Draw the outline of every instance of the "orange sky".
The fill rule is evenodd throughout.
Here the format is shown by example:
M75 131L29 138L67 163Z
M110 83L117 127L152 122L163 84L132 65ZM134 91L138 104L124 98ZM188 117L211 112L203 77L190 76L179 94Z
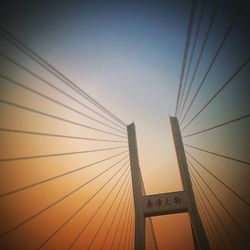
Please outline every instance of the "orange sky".
M102 226L91 247L98 250L107 234L104 249L117 248L121 243L127 250L133 246L133 203L129 173L126 128L118 126L116 120L109 121L104 113L1 36L0 41L0 127L10 129L79 137L86 139L56 137L0 131L0 195L81 168L81 170L0 198L0 234L8 231L51 204L50 208L0 239L2 249L33 249L38 247L68 219L76 213L43 247L47 249L67 249L82 229L84 229L73 249L81 249L89 246L98 227ZM50 1L39 3L24 1L12 5L6 1L6 7L1 10L0 20L2 24L107 108L128 124L135 122L141 171L147 195L182 190L169 119L174 112L180 76L190 3L186 1L128 1L100 3L86 0L55 3ZM246 200L250 201L250 194L248 186L250 171L246 164L215 156L186 147L186 150L217 176L217 180L189 157L195 168L206 181L211 191L203 182L196 172L192 170L212 205L202 196L211 216L204 213L202 204L198 203L203 221L213 248L232 248L232 241L237 242L239 249L249 243L245 234L250 235L249 216L249 207L225 186L223 182ZM249 8L243 8L230 33L183 125L192 118L209 99L249 56ZM249 62L230 83L182 134L186 135L250 113ZM249 162L250 136L249 132L250 120L245 119L203 134L185 138L185 143ZM154 217L153 220L159 249L194 249L188 214ZM193 96L212 59L235 12L236 1L221 1L207 45L190 92ZM215 5L209 2L206 9L191 67L192 72L205 36L210 18ZM104 149L104 151L9 161L3 159L94 150ZM60 118L57 119L9 105L4 101L30 108ZM4 55L8 56L44 79L47 83L11 62ZM198 1L195 24L201 9L201 1ZM52 205L70 192L74 192L57 204ZM4 76L19 82L22 86L8 80ZM94 197L95 192L103 185L103 189ZM104 160L88 168L83 167ZM84 140L94 138L103 141ZM211 190L219 197L217 201ZM38 95L27 88L46 96Z
M3 219L1 225L1 231L3 232L24 220L82 184L100 173L100 168L105 169L118 160L124 158L121 163L125 163L128 159L127 147L119 149L101 152L63 156L1 162L1 194L51 177L111 156L124 152L121 156L111 160L35 187L1 198L1 215ZM118 164L113 170L108 172L82 189L63 201L0 240L2 244L13 249L20 247L27 249L33 249L71 215L85 201L117 170L122 166ZM86 149L108 148L127 145L127 143L95 142L89 141L69 140L62 138L58 138L1 132L1 159L8 158L66 152L80 151ZM62 122L56 122L51 119L3 105L1 105L1 127L5 127L70 135L101 138L105 139L107 136L84 129L79 130L78 126L71 126L69 130ZM183 249L192 248L192 239L188 214L178 215L153 218L159 249L164 249L168 246L172 249ZM49 249L66 249L93 212L95 208L99 206L103 199L111 189L114 182L119 177L115 177L113 182L106 186L99 195L95 198L66 226L45 246ZM157 174L152 178L143 170L153 160L156 166L160 162L142 155L141 160L142 169L146 184L147 194L158 192L181 190L177 167L175 157L172 157L173 164L171 178ZM112 200L119 189L115 188L113 192L84 233L75 246L75 249L81 249L84 245L88 246L98 226L99 222L107 212ZM26 92L8 91L8 88L4 88L1 97L9 101L20 102L24 105L29 105L34 103L33 107L45 110L48 103L43 105L30 99ZM99 249L98 242L101 243L118 205L115 203L104 226L92 247ZM52 106L51 112L62 115L61 108ZM126 218L125 227L133 221L133 214L131 213L130 218ZM110 236L105 246L108 250L113 240ZM63 115L69 119L73 119L72 115L68 112ZM180 230L183 230L181 240L177 240ZM161 178L168 180L170 182L162 182ZM125 218L120 214L116 219ZM130 207L134 204L130 198ZM85 121L79 117L78 122ZM109 234L114 235L113 228ZM127 177L126 183L131 179ZM125 206L122 201L121 207ZM166 171L169 166L165 166ZM146 179L150 177L152 181ZM148 164L144 164L145 160Z

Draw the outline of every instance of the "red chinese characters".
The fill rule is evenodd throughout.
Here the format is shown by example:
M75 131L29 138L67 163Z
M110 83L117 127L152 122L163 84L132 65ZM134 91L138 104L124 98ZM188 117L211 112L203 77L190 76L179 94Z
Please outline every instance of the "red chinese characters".
M154 207L153 206L153 204L149 198L147 202L147 207L150 208Z
M181 200L180 197L174 197L174 202L175 204L179 204L180 205L181 204Z
M168 197L166 197L165 204L167 206L171 206L171 203Z
M179 196L175 196L174 198L167 197L160 199L161 198L150 200L152 199L148 199L147 202L147 208L151 208L150 209L154 207L163 207L177 205L181 205L182 201L182 200Z

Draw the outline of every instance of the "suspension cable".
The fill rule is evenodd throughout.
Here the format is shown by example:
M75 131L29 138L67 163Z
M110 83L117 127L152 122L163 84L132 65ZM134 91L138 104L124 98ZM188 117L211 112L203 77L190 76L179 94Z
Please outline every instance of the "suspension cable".
M128 240L127 241L128 235L129 223L132 216L133 210L133 206L131 203L130 208L130 210L127 222L127 226L125 232L123 250L126 250L126 243ZM132 201L131 202L132 204Z
M200 216L203 218L204 222L203 222L206 233L208 237L209 242L211 242L210 244L212 247L212 243L219 249L220 247L217 242L217 240L214 233L212 229L211 230L212 225L211 225L204 208L202 203L201 202L199 197L198 196L196 189L195 183L193 183L194 192L196 199L197 207L199 211ZM192 178L191 176L191 179L193 182Z
M87 105L75 98L71 95L67 93L45 79L28 68L19 63L2 52L0 52L0 56L1 56L6 60L17 66L30 74L48 86L49 86L65 96L81 105L83 107L100 117L121 129L126 130L124 127L123 125L123 127L109 119L98 112L91 108ZM1 32L0 34L1 36Z
M125 212L122 228L122 230L119 238L117 250L118 248L119 250L122 242L122 236L123 236L126 223L126 220L128 220L127 217L128 219L129 212L131 209L132 204L130 200L130 203L128 199L128 206L127 204L126 214Z
M197 117L203 111L221 92L228 84L232 82L232 81L241 71L250 61L250 57L248 57L237 69L229 78L217 91L205 104L190 120L181 130L182 131L184 131Z
M190 104L185 114L185 116L187 115L197 96L201 88L205 82L209 73L213 66L224 45L236 22L241 11L241 8L238 9L236 13L226 32L223 37L223 38L220 43L217 49L215 54L214 54L213 58L210 63L204 76L197 90L194 95ZM180 124L181 126L183 122L185 118L184 117Z
M133 244L134 246L133 242L134 244L133 239L133 237L135 233L134 230L134 217L132 217L131 220L131 225L129 238L128 243L128 248L130 245L130 241L131 243L131 249L134 249Z
M10 233L16 230L27 223L36 218L43 213L47 211L51 208L59 203L65 199L70 196L74 193L78 191L97 178L111 169L121 162L123 160L120 160L110 167L103 172L99 174L87 182L83 184L77 188L72 191L68 193L62 197L41 210L33 215L27 218L23 221L15 226L4 232L0 234L0 237L4 237L8 235Z
M200 64L201 59L205 50L206 45L211 31L214 23L217 12L220 2L221 1L217 1L216 5L212 14L208 27L200 52L197 60L195 68L193 72L189 87L188 92L188 94L189 94L194 81L194 79L196 75L196 73ZM190 104L187 110L182 119L180 115L180 124L181 125L186 116L190 109L192 104L191 104ZM188 99L188 96L189 95L187 95L185 99ZM192 101L190 102L192 103ZM183 107L184 109L184 106Z
M124 250L129 249L131 238L132 233L133 235L133 229L134 215L134 206L132 206L132 211L130 221L128 236L128 241L127 239L128 244L127 242L128 248L124 248ZM133 250L133 247L132 248Z
M104 187L120 172L126 165L126 163L124 163L107 181L83 204L62 224L45 240L39 245L37 249L40 249L44 247L59 231L75 217L90 201L97 196Z
M94 127L88 126L84 124L80 123L65 119L65 118L60 117L43 112L38 110L34 109L18 104L1 99L0 98L0 102L13 107L21 109L34 113L51 118L65 122L75 125L79 126L96 131L107 134L123 138L127 138L127 137L115 134L104 130L98 129Z
M118 223L116 228L114 237L112 243L112 244L110 248L112 250L115 242L116 238L119 228L120 224L121 224L122 216L120 216L118 220ZM126 212L125 217L126 215L128 210L129 200L129 196L128 196L126 201L122 209L121 215L125 214L124 213L124 209Z
M250 165L250 162L241 160L239 159L234 158L220 154L213 152L203 149L187 144L184 143L184 145L197 150L213 155L214 155L227 159L238 162L245 164Z
M184 90L185 90L187 83L190 72L190 70L192 63L194 55L194 53L198 39L199 34L200 30L201 23L204 13L205 6L206 4L206 0L203 0L199 17L198 22L198 23L195 35L194 42L192 47L191 56L189 60L186 77L185 76L184 86ZM184 101L180 106L179 114L176 115L180 118L182 114L184 106L185 106L189 94L191 87L191 83L193 82L190 82ZM183 98L184 92L183 90L182 94L181 99Z
M180 96L182 88L184 73L185 71L188 54L190 39L191 34L192 30L193 24L194 13L196 5L196 0L192 0L191 8L190 13L188 27L186 37L185 45L184 54L181 71L179 86L178 91L177 99L176 104L175 115L176 117L179 108L180 100Z
M217 227L215 222L214 221L213 217L210 212L206 205L204 200L203 199L199 190L196 185L196 183L197 183L199 187L207 201L210 207L212 208L213 212L215 215L220 224L226 233L230 240L231 242L231 237L226 228L222 222L220 218L207 197L207 196L199 184L195 176L190 168L189 168L191 175L191 179L195 189L201 200L209 216L212 223L210 224L215 228L216 232L219 237L220 241L222 244L224 249L228 249L227 248L222 237L220 232ZM213 232L213 234L214 238L216 238L214 234ZM232 245L234 245L234 243L232 240ZM191 165L191 163L189 160L189 164ZM214 230L212 230L210 231L214 232ZM215 241L216 243L217 246L217 241ZM219 248L220 250L220 247Z
M4 28L0 26L0 35L12 44L18 48L24 53L30 57L40 65L63 82L68 86L94 105L108 115L124 126L126 126L126 124L118 118L112 113L99 103L93 98L84 91L81 89L74 83L65 76L58 70L30 48L23 42L19 40L19 39Z
M93 220L96 215L100 210L100 209L104 204L105 202L111 194L115 187L117 186L121 179L129 168L126 168L124 172L121 176L108 194L102 202L95 211L87 222L74 239L73 241L68 248L68 250L72 249L73 247L79 239L88 226ZM125 177L117 193L116 194L115 198L114 198L112 203L109 209L108 208L108 213L111 210L112 206L112 205L116 199L123 187L126 180L129 175L129 171L128 173ZM90 247L91 246L87 247L90 248ZM128 161L127 162L128 164Z
M250 114L245 114L247 115L244 115L240 117L233 119L217 125L211 127L206 129L204 129L200 131L186 135L182 136L184 138L191 137L191 136L203 133L217 128L223 126L230 124L234 122L241 121L239 120L245 119L250 117Z
M98 235L107 218L113 207L121 190L121 188L120 188L111 205L110 208L106 214L103 218L101 223L100 223L98 228L95 233L95 234L90 243L88 247L88 249L90 249ZM128 187L129 187L129 178L127 182L127 183L124 188L124 192L123 192L121 200L122 200ZM123 186L125 182L124 180L123 184Z
M55 137L69 139L85 140L90 141L106 142L119 143L127 143L127 141L112 140L96 138L83 137L73 136L57 134L50 133L38 132L32 131L22 130L7 128L0 128L0 132L18 133L21 134L33 135L40 136Z
M10 195L26 190L30 188L33 188L37 186L48 182L65 176L68 175L72 174L81 170L85 169L103 162L107 161L123 154L128 152L129 151L124 151L124 152L117 154L114 155L109 157L95 162L84 166L70 171L65 172L61 174L48 178L32 184L24 186L20 188L1 194L0 193L0 198ZM127 155L126 157L128 157Z
M126 198L123 193L122 200L121 198L119 205L118 203L118 207L117 207L113 218L111 223L110 224L110 225L105 238L102 244L101 249L103 249L107 239L109 235L113 225L116 217L118 213L120 207L124 197L125 197L124 202L125 204L128 198L129 193L132 191L132 186L130 186L130 189L128 193L127 191ZM121 213L122 215L123 213L123 211L125 206L124 205Z
M229 211L220 200L215 193L210 187L204 179L199 173L196 169L197 168L193 168L195 171L199 176L203 182L210 191L214 196L218 202L223 208L228 215L234 223L234 224L239 230L246 238L250 243L250 241L249 237L239 224Z
M194 180L195 180L199 187L206 199L213 211L216 216L216 217L220 223L223 229L227 235L227 236L231 243L235 248L236 250L237 248L237 247L233 240L233 239L230 234L226 227L225 226L222 222L221 218L219 216L216 212L210 201L202 188L194 174L191 169L192 168L189 168L192 176ZM191 162L189 160L190 165L195 169ZM224 244L224 241L223 242Z
M119 149L128 147L126 146L121 146L119 147L106 148L98 149L88 150L84 151L70 152L61 153L49 154L42 155L26 156L22 157L4 158L0 159L0 161L5 162L14 161L25 160L29 160L41 158L55 157L68 155L83 154L88 153L101 152L106 151Z
M32 93L42 97L54 103L58 104L58 105L76 113L93 121L104 126L112 129L123 134L125 134L125 132L115 128L103 122L88 115L69 106L52 98L47 95L43 94L40 92L23 84L8 77L2 74L0 74L0 78L4 79L11 83L15 85Z
M211 175L225 187L229 190L243 202L243 203L249 207L250 205L250 203L240 195L231 188L220 179L214 174L209 170L195 158L187 151L184 151L197 163L198 163L199 166L206 170L206 172L207 172Z

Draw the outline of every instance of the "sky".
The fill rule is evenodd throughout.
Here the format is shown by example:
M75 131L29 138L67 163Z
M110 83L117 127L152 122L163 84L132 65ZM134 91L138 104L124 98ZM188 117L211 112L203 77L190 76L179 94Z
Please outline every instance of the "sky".
M172 1L6 1L1 9L1 25L15 35L105 107L127 124L134 122L136 127L140 165L147 195L151 194L178 191L182 189L170 125L169 116L174 116L184 53L191 1ZM221 1L189 95L194 95L215 53L239 6L244 5L240 13L183 124L187 123L250 55L249 6L240 1ZM85 164L110 156L110 151L89 154L54 158L1 162L1 193L32 183L69 170L74 166ZM249 113L250 101L249 62L239 73L183 133L185 135L213 126ZM6 218L1 225L1 232L5 230L51 202L98 172L97 168L55 182L2 200L1 218ZM102 142L80 141L27 136L1 132L1 158L61 152L68 152L107 147L124 146L124 142L115 144ZM250 161L249 149L250 148L249 118L224 127L185 139L185 143L242 160ZM69 135L117 140L125 140L116 136L104 135L81 127L33 114L1 103L1 128L7 128L65 134ZM189 218L187 214L153 217L154 226L159 249L193 249L193 245ZM1 100L13 102L35 109L106 130L106 126L101 126L92 121L88 121L77 114L17 86L1 78ZM219 158L187 147L189 152L232 188L249 201L250 195L248 188L249 168L244 164ZM78 194L58 212L60 216L56 218L56 209L21 230L8 237L2 242L15 249L19 243L31 250L46 238L46 221L54 228L65 215L69 215L83 197ZM54 89L47 86L0 56L1 75L5 75L62 103L96 118L100 118ZM4 53L43 77L62 90L89 105L95 110L95 107L1 37L0 42L0 55ZM250 209L206 172L199 169L213 189L249 235L250 229L246 221ZM207 1L188 78L190 81L217 1ZM209 198L231 234L244 245L248 243L203 183L202 184ZM58 246L62 248L69 244L73 236L66 238L67 232L77 233L80 223L80 217L46 247L53 249ZM196 29L203 1L197 1L194 18L194 30ZM216 222L228 248L231 244L216 218ZM104 179L85 190L84 197L88 196ZM85 236L85 243L95 229L94 225ZM112 154L123 152L124 148L112 150ZM28 242L27 238L30 232L35 239ZM191 35L190 46L194 43L194 31ZM88 211L80 215L83 221ZM49 223L47 218L53 218ZM189 97L187 104L192 101ZM60 240L65 239L67 243Z

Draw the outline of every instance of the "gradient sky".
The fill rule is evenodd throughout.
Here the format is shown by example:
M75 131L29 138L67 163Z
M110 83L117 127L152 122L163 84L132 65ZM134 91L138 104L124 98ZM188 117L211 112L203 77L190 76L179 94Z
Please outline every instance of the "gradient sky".
M178 1L67 1L21 1L17 2L7 1L1 11L1 24L9 30L103 105L128 124L135 122L136 127L140 164L147 194L182 190L169 122L169 115L174 115L177 96L191 1ZM250 54L249 6L245 5L194 104L187 117L186 123L220 87ZM194 132L249 113L250 101L250 68L249 63L240 73L192 124L183 134ZM250 123L249 119L186 140L187 143L212 151L249 161L250 135L249 129ZM79 150L86 147L102 147L103 144L79 143L46 140L39 138L35 140L26 140L24 136L6 135L1 132L1 158L31 154L35 152L44 153L56 148L57 152ZM77 156L73 159L35 161L36 166L42 166L43 170L37 171L27 176L34 163L3 163L2 185L1 190L3 192L41 178L58 173L59 169L50 169L55 163L65 170L70 168L71 163L79 164L83 158ZM158 217L153 220L160 249L193 249L188 215L181 215ZM22 113L1 104L1 127L6 127L72 134L78 136L93 135L86 130ZM249 179L249 168L244 165L215 157L189 149L192 154L213 171L230 186L250 201L250 195L247 183ZM221 1L216 18L190 94L193 95L201 80L238 6L235 1ZM74 120L80 120L77 116L24 91L1 79L1 99L12 101L45 111L49 111ZM81 107L39 83L1 58L0 63L1 72L77 109ZM245 230L249 233L250 228L246 221L250 209L244 206L229 192L205 172L201 172L216 191L225 204L230 206L233 214L237 217ZM1 38L0 43L1 51L7 54L53 82L68 93L73 92L20 52ZM30 196L22 195L5 203L3 211L11 215L19 203L20 214L3 224L3 228L18 220L18 216L29 214L33 208L28 206L32 199L38 207L37 193L31 191ZM208 1L194 56L196 62L216 1ZM223 212L212 196L212 202L235 237L245 243L244 239ZM69 182L79 182L88 175L85 173L74 179L69 178ZM59 198L68 187L66 183L60 190L54 191ZM195 17L195 28L202 1L198 1ZM91 162L96 156L89 156L83 162ZM28 230L37 230L35 223ZM54 197L48 196L44 204ZM190 66L193 73L195 63ZM48 188L56 189L56 185L52 185ZM107 156L108 152L97 156Z

